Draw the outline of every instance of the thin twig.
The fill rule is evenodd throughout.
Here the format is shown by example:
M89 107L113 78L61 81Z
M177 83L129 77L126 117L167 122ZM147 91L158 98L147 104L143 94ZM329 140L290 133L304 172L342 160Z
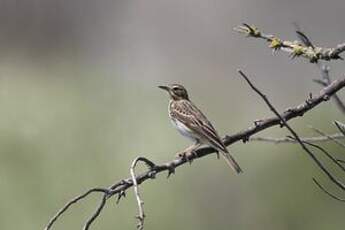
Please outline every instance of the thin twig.
M66 212L68 208L79 201L83 199L92 193L102 193L107 194L108 192L108 190L103 188L92 188L86 192L74 198L67 203L66 204L65 206L58 211L54 217L50 220L45 228L45 230L47 230L51 229L52 225L56 222L59 217Z
M318 64L318 68L320 69L322 78L321 80L319 79L315 79L313 80L314 82L319 84L324 87L328 86L331 82L331 79L329 74L330 68L328 65L322 64ZM341 100L337 94L334 94L332 97L338 109L344 114L345 114L345 105L342 100Z
M345 199L339 197L335 195L330 192L325 188L314 178L313 177L313 181L321 190L322 191L332 198L338 201L345 202Z
M337 140L344 139L345 137L342 133L337 133L333 134L330 134L327 136L306 137L301 138L301 140L306 141L312 143L328 142L333 140ZM297 141L287 137L276 138L274 137L251 137L250 136L249 141L251 141L270 142L275 144L288 143L295 144L293 143L298 143Z
M280 116L287 121L291 119L303 116L306 112L310 111L321 103L327 101L335 93L345 87L345 79L333 81L330 85L324 88L317 97L312 98L294 107L285 110ZM96 188L89 190L88 192L78 196L68 203L50 220L45 229L45 230L49 230L60 217L66 211L74 204L78 201L86 197L91 193L96 192L102 192L107 195L106 200L107 200L116 195L121 198L126 191L133 186L133 181L131 177L120 180L109 187L100 189ZM281 125L280 117L274 116L263 119L244 130L230 136L226 136L223 141L226 146L232 145L234 143L240 141L246 142L253 135L274 126ZM173 174L176 168L189 162L184 158L178 158L171 161L158 165L156 165L143 173L136 176L137 184L140 184L147 180L155 178L156 175L163 172L168 172L168 175ZM190 156L190 160L195 160L216 152L212 147L202 146L195 150L195 155Z
M142 230L144 227L144 222L145 216L143 206L144 203L140 196L138 185L135 173L135 168L137 164L140 160L140 157L137 157L132 163L130 168L130 172L133 183L134 191L136 198L139 211L139 215L135 217L139 220L137 227L140 230Z
M300 30L297 30L295 31L298 37L303 44L308 47L313 47L311 48L315 49L315 47L312 43L310 39Z
M345 125L342 123L338 121L335 121L334 124L336 125L340 132L342 132L342 133L345 137Z
M341 169L345 172L345 168L341 163L342 160L336 158L331 155L330 153L320 146L306 141L303 141L304 144L311 146L319 150L323 153L334 163ZM294 140L296 140L295 138L290 136L289 138L290 138Z
M88 230L91 225L100 214L104 207L106 203L107 195L109 194L105 193L104 193L98 206L94 213L86 222L83 228L83 230Z
M319 149L321 151L332 160L336 164L345 162L344 160L338 159L337 159L332 156L323 148L318 145L313 144L313 143L317 143L331 141L337 141L337 139L343 139L345 138L343 134L339 133L335 134L329 135L325 134L321 135L323 136L305 138L301 138L301 139L304 143ZM290 136L288 136L283 138L265 137L252 137L248 140L251 141L255 141L270 142L275 144L279 144L284 143L295 144L299 142L294 138ZM343 169L345 172L345 168L342 165L338 166Z
M264 40L270 43L269 47L274 50L282 50L289 53L292 58L300 56L307 58L311 62L316 62L319 60L326 60L328 61L334 59L342 59L340 54L345 51L345 43L339 44L334 48L330 48L316 47L304 44L298 41L291 41L283 40L273 35L269 35L264 33L254 26L243 23L243 24L234 28L235 31L245 34L248 37L259 38Z
M306 146L295 131L290 127L285 119L279 113L271 103L268 99L266 95L265 95L257 88L254 85L244 73L240 70L239 69L239 73L245 80L254 91L262 98L273 113L278 117L282 124L282 126L285 126L290 132L293 136L298 142L303 149L322 171L327 175L330 180L340 188L345 191L345 185L341 182L334 176L332 174L323 164Z
M315 82L325 87L331 83L331 79L329 74L330 68L330 66L325 64L324 63L315 61L316 64L321 73L321 79L314 79L314 83ZM315 50L315 47L307 35L301 31L300 27L295 22L296 32L297 36L302 43L306 46L311 47ZM339 98L337 94L334 94L332 98L333 98L339 110L344 114L345 114L345 106L341 99Z
M337 144L337 145L342 147L345 148L345 144L344 144L332 136L327 134L320 130L312 126L309 127L312 129L320 135L324 136L325 137Z

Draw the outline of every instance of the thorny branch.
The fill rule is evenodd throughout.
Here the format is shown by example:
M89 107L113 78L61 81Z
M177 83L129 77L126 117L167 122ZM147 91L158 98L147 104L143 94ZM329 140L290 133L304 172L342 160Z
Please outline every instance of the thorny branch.
M345 139L345 136L341 133L334 133L336 134L331 134L326 136L322 135L313 137L305 137L301 138L301 140L310 142L311 143L329 142L330 141ZM269 142L277 144L286 143L297 143L297 141L287 137L282 137L278 138L274 137L251 137L250 136L249 141L252 141Z
M319 150L326 156L334 163L343 171L345 172L345 168L341 163L342 160L336 158L331 155L330 153L320 146L306 141L302 141L304 144L312 147ZM294 140L297 140L293 137L290 136L288 137Z
M331 193L327 190L314 178L313 177L313 182L325 193L334 199L342 202L345 202L345 199L341 198L340 198L332 193Z
M316 64L320 70L322 78L320 79L315 79L314 81L325 87L331 83L331 79L329 73L329 66L317 61L323 58L317 53L323 49L321 48L315 47L311 41L301 30L297 24L295 24L296 32L298 38L301 42L293 41L295 42L284 41L271 35L266 35L260 32L256 27L245 24L234 29L237 31L248 35L246 36L256 37L264 39L270 43L270 47L275 51L281 49L291 53L291 57L302 56L309 58L310 62ZM342 165L344 161L340 159L336 159L332 156L324 149L317 145L312 144L311 142L333 141L341 147L345 147L345 145L337 139L344 138L344 130L339 128L339 122L335 123L343 135L336 134L334 135L328 135L317 129L312 128L321 135L320 137L302 138L303 143L318 149L324 153L329 158L342 169L344 170ZM253 137L249 140L279 143L300 143L297 139L288 137L284 138L260 137ZM339 110L345 115L345 105L336 93L332 96ZM324 192L332 198L342 201L342 199L329 192L319 183L313 178L314 183ZM343 53L343 51L340 44L338 51ZM342 59L338 53L335 59ZM331 60L328 56L325 60Z
M139 157L137 157L132 163L130 169L131 178L133 182L134 191L136 198L138 206L139 211L139 215L135 217L139 220L137 227L140 230L142 230L144 226L144 222L145 216L143 206L144 202L142 200L140 196L139 189L135 173L135 168L138 162L141 161L145 162L150 168L153 167L154 167L154 163L145 158Z
M345 137L345 124L342 123L338 121L335 121L334 124L336 125L340 132L342 132L342 133Z
M322 152L336 164L344 171L345 171L345 169L342 164L344 164L345 160L335 158L324 149L318 145L312 143L317 143L321 142L332 141L338 144L342 144L339 146L344 147L342 143L337 140L340 139L344 139L344 137L342 134L338 134L330 135L324 133L319 130L317 130L321 132L320 135L322 136L307 138L300 138L302 142L308 145L318 149ZM296 139L289 136L283 138L263 137L252 137L248 140L253 141L257 141L270 142L275 144L286 143L291 143L295 144L295 143L299 144L299 143Z
M324 137L330 139L328 140L332 141L343 148L345 148L345 144L344 144L341 142L336 138L335 138L332 136L325 133L319 129L311 126L309 127L312 129L320 135Z
M103 193L104 195L108 193L109 190L108 189L100 188L92 188L86 192L74 198L67 203L64 207L59 210L55 216L51 219L50 220L45 228L45 230L51 229L52 226L63 213L67 211L68 208L74 204L85 198L91 194L94 193ZM84 229L87 229L89 227L84 227Z
M328 141L330 140L335 141L336 139L330 135L329 135L322 133L320 134L323 135L319 137L315 137L318 139L310 138L301 138L302 142L307 145L311 146L319 150L327 156L334 163L341 169L345 172L345 168L343 165L345 162L344 160L335 158L323 148L318 145L311 143L313 142ZM260 137L253 140L277 143L299 143L296 139L290 136L288 136L284 138L264 138ZM332 195L323 187L321 186L319 182L318 183L314 177L313 180L321 190L325 192L333 198L335 198L336 196L332 194ZM342 199L337 197L338 200L342 201ZM342 134L342 138L344 137ZM252 138L249 139L252 140Z
M260 31L257 27L243 23L245 24L238 26L234 28L234 30L241 33L246 34L247 37L259 38L269 42L269 48L273 49L273 51L282 50L289 53L293 59L294 58L300 56L307 58L309 61L314 63L320 60L342 59L340 54L345 51L345 43L340 44L333 48L329 48L317 47L311 44L308 38L304 39L303 42L295 41L291 41L283 40L273 35L266 34ZM300 37L303 37L304 33L300 33Z
M287 121L275 108L269 100L266 95L261 92L250 80L241 70L238 70L239 74L244 78L249 85L264 101L270 109L279 119L282 127L286 127L290 132L293 136L292 138L296 140L300 145L302 148L314 162L317 166L330 180L332 182L338 187L344 191L345 191L345 185L334 176L325 166L315 155L315 154L305 145L309 143L305 143L291 127L287 122ZM345 171L345 169L338 161L325 151L323 152L338 166L344 171ZM312 147L316 147L316 145L310 144L308 144L314 146ZM316 181L315 178L314 181Z
M49 222L45 228L45 230L51 229L54 223L74 204L93 193L102 193L102 197L99 205L95 212L87 221L83 228L84 230L88 230L92 224L99 215L105 206L108 199L116 195L118 201L125 196L125 192L135 184L135 182L139 185L149 179L154 179L157 174L167 171L169 176L174 173L176 168L189 162L189 161L184 158L177 158L171 161L158 165L157 165L145 158L141 157L139 161L144 161L150 168L145 172L135 176L135 180L131 177L120 180L107 188L93 188L69 201ZM326 87L322 89L319 95L313 98L309 98L304 102L294 107L286 109L285 111L277 116L270 117L254 122L254 125L249 127L246 129L230 136L226 136L223 140L224 144L227 146L239 141L247 142L251 136L261 131L277 125L282 126L282 121L286 122L288 120L302 116L324 101L328 101L330 97L340 90L345 87L345 78L343 79L334 81ZM188 160L195 160L216 152L212 147L202 146L195 150L195 154ZM334 177L329 174L330 179ZM343 186L339 181L339 185ZM284 123L283 126L287 126Z
M331 79L329 74L330 68L329 66L321 62L319 62L315 61L316 64L321 73L321 79L314 79L314 82L318 83L324 87L331 83ZM312 43L311 41L305 33L301 31L300 27L296 24L295 23L296 32L297 36L302 43L306 46L315 49L315 47ZM306 142L305 143L314 147L320 150L336 164L341 168L344 170L343 166L342 165L344 161L340 159L336 159L332 156L325 150L319 146L318 145L314 145L309 142L310 143ZM332 193L330 192L325 188L314 178L313 177L313 182L326 194L332 198L337 200L340 201L345 201L344 199L338 197ZM332 98L333 98L338 109L344 114L345 114L345 106L343 102L338 96L337 94L334 94ZM322 131L315 128L311 127L313 129L322 136L327 137L328 139L333 141L340 146L343 147L345 146L343 143L336 139L331 136L324 133ZM337 122L336 125L338 126Z
M316 62L316 64L321 74L321 79L314 79L314 81L324 87L325 87L331 83L330 73L329 75L330 68L329 66L321 62ZM315 47L312 43L308 36L303 32L301 30L298 24L294 23L294 25L296 29L296 33L299 40L306 46L315 49ZM345 114L345 106L341 99L339 98L337 94L334 94L332 98L335 102L339 110L344 114Z
M314 83L315 82L319 84L324 87L325 87L331 83L331 79L329 74L330 68L328 65L323 64L322 63L320 67L319 65L320 72L321 70L322 79L314 79ZM341 100L337 94L336 94L332 97L338 109L344 114L345 114L345 105L342 100Z

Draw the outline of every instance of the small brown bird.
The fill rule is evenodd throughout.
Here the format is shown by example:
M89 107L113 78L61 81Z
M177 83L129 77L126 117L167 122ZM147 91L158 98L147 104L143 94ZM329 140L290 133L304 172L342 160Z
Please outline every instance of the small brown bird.
M181 155L183 155L188 158L188 155L193 154L193 150L202 144L208 145L219 151L230 167L238 173L242 172L241 168L235 160L230 154L221 140L215 129L205 116L189 99L187 91L182 85L176 84L172 84L167 86L159 86L160 89L166 90L169 94L171 99L170 100L168 109L169 111L169 116L172 122L179 132L184 136L190 139L196 143L192 146Z

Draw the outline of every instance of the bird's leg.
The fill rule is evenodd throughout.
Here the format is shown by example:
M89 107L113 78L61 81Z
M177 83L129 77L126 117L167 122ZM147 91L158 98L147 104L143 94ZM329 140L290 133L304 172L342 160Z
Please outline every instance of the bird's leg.
M183 158L185 159L190 163L192 163L192 160L193 156L197 156L197 155L195 151L201 144L198 140L196 143L190 146L181 152L177 154L178 159L179 158Z

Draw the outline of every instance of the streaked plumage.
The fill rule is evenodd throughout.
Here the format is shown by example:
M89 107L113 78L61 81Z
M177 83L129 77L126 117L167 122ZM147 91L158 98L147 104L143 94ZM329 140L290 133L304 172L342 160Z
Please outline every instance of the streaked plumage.
M160 86L160 88L166 90L169 94L171 98L169 105L169 116L171 120L180 133L184 136L192 140L197 144L205 144L209 145L214 148L221 153L224 158L229 165L238 173L242 172L241 168L235 160L230 154L221 140L215 129L204 114L189 100L188 94L185 88L181 85L175 84L167 86Z

